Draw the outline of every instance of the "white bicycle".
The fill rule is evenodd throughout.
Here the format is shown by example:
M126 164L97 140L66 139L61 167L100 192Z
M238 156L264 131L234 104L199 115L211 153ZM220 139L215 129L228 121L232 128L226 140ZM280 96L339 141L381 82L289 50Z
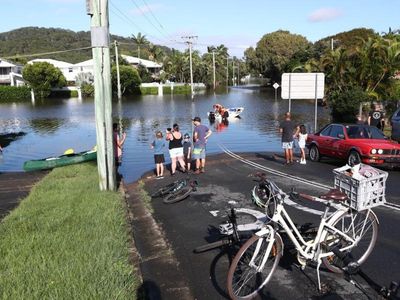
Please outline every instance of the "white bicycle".
M253 190L253 196L265 204L266 211L272 221L257 232L239 249L230 266L227 279L227 288L231 299L253 299L271 279L283 253L283 241L278 231L279 227L286 233L297 249L297 259L303 267L310 263L316 264L319 290L321 285L319 270L322 263L328 269L337 273L343 273L341 266L343 262L332 253L333 248L342 252L351 253L352 258L359 264L363 263L371 253L375 245L378 233L378 220L374 212L369 209L357 211L349 207L347 195L336 189L331 190L325 195L318 197L293 192L289 195L282 191L276 184L269 180L262 173L261 180L268 181L269 191ZM306 199L326 201L326 207L321 217L320 223L314 236L309 239L298 230L289 215L284 206L285 199L299 196ZM330 213L332 206L337 207L334 212Z

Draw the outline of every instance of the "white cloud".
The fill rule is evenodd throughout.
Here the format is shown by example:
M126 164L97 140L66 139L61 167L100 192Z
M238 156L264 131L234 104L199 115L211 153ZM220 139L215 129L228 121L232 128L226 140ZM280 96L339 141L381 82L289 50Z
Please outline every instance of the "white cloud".
M334 8L322 8L313 12L309 15L308 20L311 22L321 22L333 20L338 18L342 16L343 15L342 11L339 10Z

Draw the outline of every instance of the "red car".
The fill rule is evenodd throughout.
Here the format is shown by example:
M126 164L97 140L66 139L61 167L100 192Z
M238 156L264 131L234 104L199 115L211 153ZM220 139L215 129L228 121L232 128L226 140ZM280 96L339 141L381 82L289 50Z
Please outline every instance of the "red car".
M307 144L309 151L310 160L315 161L319 161L322 156L327 156L346 160L350 166L355 162L360 161L367 164L376 165L400 166L400 144L393 141L388 140L378 128L372 126L357 124L329 124L322 129L317 133L308 135Z

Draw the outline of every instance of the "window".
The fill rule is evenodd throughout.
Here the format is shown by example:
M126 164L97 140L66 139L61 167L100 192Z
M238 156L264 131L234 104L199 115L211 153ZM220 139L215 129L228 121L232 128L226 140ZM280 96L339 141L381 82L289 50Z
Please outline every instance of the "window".
M339 134L340 135L344 136L343 126L339 125L333 125L329 135L330 136L334 138L339 138Z
M329 136L330 131L332 126L327 126L327 127L323 129L320 133L320 136Z
M73 72L73 68L71 67L69 68L68 69L68 70L70 73Z

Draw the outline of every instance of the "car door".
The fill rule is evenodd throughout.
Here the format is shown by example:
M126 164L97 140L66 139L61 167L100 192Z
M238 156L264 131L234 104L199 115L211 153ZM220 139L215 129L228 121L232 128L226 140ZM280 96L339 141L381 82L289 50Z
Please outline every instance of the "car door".
M347 154L346 148L345 145L345 141L344 126L342 125L334 125L330 133L331 139L332 137L331 152L333 157L341 158L345 158Z
M330 151L332 140L330 136L330 132L332 127L332 125L330 125L328 126L320 132L318 139L318 144L319 150L322 155L325 155L330 156L331 154L331 149Z

